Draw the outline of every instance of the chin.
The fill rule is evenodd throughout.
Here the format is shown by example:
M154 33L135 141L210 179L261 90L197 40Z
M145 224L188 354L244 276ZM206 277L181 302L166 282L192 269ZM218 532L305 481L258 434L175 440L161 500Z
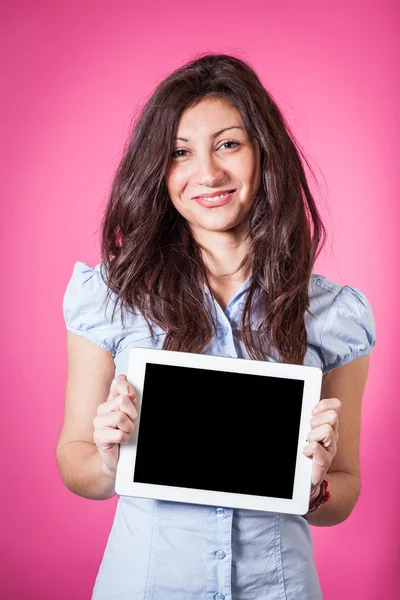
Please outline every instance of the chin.
M227 232L236 230L240 229L241 222L229 222L231 223L221 224L214 224L216 225L210 224L198 225L199 228L212 232Z

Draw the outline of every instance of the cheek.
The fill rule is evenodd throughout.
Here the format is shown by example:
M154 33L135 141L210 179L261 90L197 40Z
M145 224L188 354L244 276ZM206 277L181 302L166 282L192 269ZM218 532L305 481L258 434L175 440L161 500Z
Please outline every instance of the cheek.
M180 168L172 168L170 172L166 178L166 183L168 191L171 197L175 197L180 195L184 189L186 185L187 177L184 169Z
M166 185L169 197L171 202L178 212L184 216L188 212L188 208L184 201L184 195L185 185L184 181L181 177L176 174L174 174L166 179Z
M249 176L249 186L253 193L257 194L258 191L260 186L261 178L260 166L256 161L256 164L253 164L251 168L251 173Z
M256 178L258 171L258 167L256 157L252 154L250 154L245 157L243 155L237 162L235 166L235 174L243 184L251 190L256 184Z

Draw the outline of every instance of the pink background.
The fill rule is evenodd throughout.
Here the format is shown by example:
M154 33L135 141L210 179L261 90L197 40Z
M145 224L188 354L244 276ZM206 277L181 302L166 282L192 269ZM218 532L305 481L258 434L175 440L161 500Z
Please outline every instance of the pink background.
M312 528L316 560L325 600L393 600L398 597L398 570L400 566L399 519L399 372L397 357L399 330L399 163L399 107L398 69L399 9L396 0L283 1L211 2L142 2L12 1L2 5L3 82L2 193L1 233L3 369L1 479L1 596L8 600L89 600L117 501L95 502L75 496L62 486L53 454L62 422L66 369L65 330L62 312L62 298L75 261L82 260L92 265L99 261L99 223L114 172L135 109L144 102L161 79L200 51L229 52L250 61L281 107L316 170L320 185L319 200L331 239L315 270L339 282L357 286L370 298L376 319L378 342L373 353L362 413L362 492L355 510L347 522L332 528Z

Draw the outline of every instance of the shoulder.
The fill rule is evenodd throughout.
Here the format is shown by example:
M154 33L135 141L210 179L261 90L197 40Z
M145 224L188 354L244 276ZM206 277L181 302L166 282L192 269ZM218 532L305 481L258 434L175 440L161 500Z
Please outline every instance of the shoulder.
M77 261L74 265L65 290L63 301L63 305L64 313L70 314L77 311L81 314L95 311L99 313L105 309L105 305L108 298L113 299L107 284L105 276L102 270L101 263L91 268L86 262Z
M73 290L82 294L82 289L88 295L95 290L106 293L108 288L105 276L102 270L102 264L100 263L91 268L86 262L78 261L74 263L71 276L68 283L67 290L73 289Z
M310 314L306 318L310 340L319 348L323 358L323 370L326 372L355 358L369 354L376 342L376 332L375 321L372 307L364 292L352 285L342 285L320 274L313 274L310 283Z
M115 299L108 287L101 263L91 267L84 262L78 261L74 264L63 298L63 313L67 329L86 337L115 356L121 333L121 323L116 310L113 318L114 303Z
M364 293L359 289L352 285L342 285L319 274L313 274L310 283L310 309L329 311L334 307L339 307L346 308L350 313L354 312L367 317L373 317L372 306Z

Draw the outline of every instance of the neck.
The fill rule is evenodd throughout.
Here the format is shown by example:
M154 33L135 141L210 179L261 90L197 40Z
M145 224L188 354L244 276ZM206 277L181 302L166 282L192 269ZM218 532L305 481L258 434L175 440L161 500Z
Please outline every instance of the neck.
M200 247L203 259L209 274L210 281L225 280L241 284L245 281L249 274L248 267L243 267L237 271L240 264L248 251L250 244L250 240L247 230L237 228L224 232L196 232L196 240Z

